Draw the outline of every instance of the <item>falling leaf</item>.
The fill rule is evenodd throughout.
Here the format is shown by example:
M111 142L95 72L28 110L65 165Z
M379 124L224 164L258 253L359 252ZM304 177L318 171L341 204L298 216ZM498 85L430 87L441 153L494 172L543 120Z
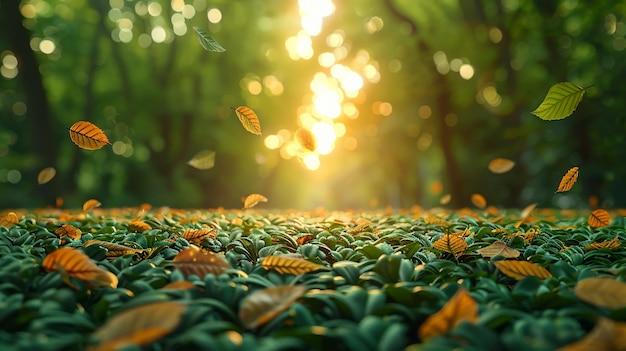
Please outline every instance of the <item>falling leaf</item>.
M98 345L92 345L87 349L92 351L115 350L123 349L133 345L139 347L145 346L157 340L173 331L181 322L183 314L187 308L187 304L171 301L160 301L142 305L123 311L112 316L99 328L91 335L98 341Z
M610 216L609 212L603 209L597 209L590 213L590 215L588 221L589 226L593 228L600 228L608 226L610 223Z
M90 122L84 121L80 121L73 124L70 128L69 132L71 140L78 146L83 149L92 150L100 149L107 144L110 144L109 140L102 130Z
M592 305L599 307L606 307L612 309L618 309L626 307L626 283L618 281L610 277L595 277L581 280L577 283L574 292L578 298Z
M535 276L542 279L548 278L552 277L551 273L544 268L535 263L525 261L505 260L494 262L495 266L504 274L516 280L520 280L528 276Z
M535 209L538 204L539 203L533 203L524 208L521 212L520 217L521 219L525 219L530 216L530 215L534 209Z
M558 349L558 351L586 351L590 350L599 351L611 351L626 350L626 323L622 322L616 322L610 319L603 317L599 317L594 327L584 338L572 343Z
M19 224L19 219L16 213L14 212L8 212L1 215L0 216L0 226L5 226L3 227L9 228L15 225Z
M531 113L544 120L558 120L566 118L572 114L582 99L585 91L590 87L584 88L573 83L569 82L562 82L554 85L550 88L546 96L540 105L533 111Z
M447 234L442 237L433 243L433 247L442 251L448 252L453 254L458 257L462 255L468 247L467 243L462 239L456 235L452 234Z
M491 160L488 165L488 169L493 173L497 174L501 174L509 172L515 165L515 162L511 160L504 158L496 158L492 160Z
M619 240L618 236L617 236L612 239L613 240L593 243L586 245L584 249L588 251L588 250L607 249L617 249L621 247L621 244Z
M91 261L89 257L80 251L69 247L65 247L56 250L47 255L42 262L42 266L49 272L55 270L67 273L69 276L78 278L94 286L108 286L116 288L118 283L117 277L110 272L101 268Z
M192 26L198 38L201 45L205 50L215 52L222 52L226 51L213 37L209 35L207 31L197 26Z
M255 112L249 108L245 106L240 106L235 109L236 114L244 128L251 133L257 135L261 135L261 128L259 119Z
M56 173L56 169L52 167L48 167L43 169L39 172L37 180L40 185L47 183L55 177Z
M68 237L73 240L77 240L81 238L82 234L81 230L71 225L67 224L63 224L63 225L55 230L55 234L57 234L62 240L64 237Z
M265 196L258 194L250 194L243 199L243 203L244 203L243 209L247 209L251 208L255 206L260 202L267 202L268 200Z
M215 163L215 157L216 153L214 151L204 150L199 152L190 159L187 163L191 166L197 169L203 170L207 170L213 168Z
M180 270L185 276L196 275L201 278L208 274L218 275L227 270L232 268L229 263L215 253L202 251L198 246L192 246L179 252L173 260L174 267Z
M504 242L500 241L496 241L490 245L483 248L477 250L478 253L483 257L487 258L491 258L499 255L508 258L515 258L519 256L520 252L510 247Z
M478 318L478 306L476 302L464 287L460 287L453 297L436 313L428 317L419 328L418 335L422 341L432 337L442 335L453 329L462 322L476 323Z
M283 257L282 255L273 255L265 258L262 262L262 266L267 270L274 270L281 274L290 274L297 275L315 271L326 268L327 267L308 261L299 259Z
M96 240L89 240L83 243L84 248L85 247L93 245L97 245L107 250L106 257L109 259L114 259L118 257L130 254L140 253L148 251L145 249L134 249L134 248L119 244L106 241Z
M181 236L189 242L200 246L205 239L214 238L216 237L217 229L213 228L204 228L202 229L188 229L183 232Z
M476 194L472 194L470 199L473 205L481 209L483 209L487 206L487 202L485 198L480 194L474 193Z
M449 193L444 195L440 198L439 203L442 205L446 205L450 203L452 196L451 198L451 193L450 195Z
M98 200L92 199L88 200L83 204L83 211L86 212L90 211L93 209L101 206L101 204Z
M307 129L301 128L295 131L295 139L298 143L299 144L306 149L312 152L315 151L317 146L315 137L311 131Z
M239 311L239 317L245 328L252 329L262 325L270 321L293 304L296 300L306 292L307 288L304 286L281 285L256 291L244 299Z
M570 190L578 179L578 175L579 167L572 167L562 178L556 191L557 192L565 192Z

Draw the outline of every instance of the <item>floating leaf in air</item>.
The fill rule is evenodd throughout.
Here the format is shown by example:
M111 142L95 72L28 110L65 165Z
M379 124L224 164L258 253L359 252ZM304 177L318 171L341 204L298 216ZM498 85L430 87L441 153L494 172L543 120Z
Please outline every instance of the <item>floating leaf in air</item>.
M458 257L462 255L468 247L467 243L463 239L456 235L452 234L447 234L442 237L433 243L433 247L440 250L451 253Z
M520 216L521 219L525 219L529 217L532 212L536 207L538 204L539 203L535 203L531 204L526 207L521 211Z
M483 257L487 258L491 258L499 255L508 258L515 258L519 256L520 252L510 247L504 242L500 241L496 241L490 245L483 248L477 250L478 253Z
M119 244L106 241L96 240L89 240L83 243L84 248L91 245L97 245L107 250L106 256L110 261L118 257L126 255L131 254L139 253L147 251L146 249L134 249L134 248Z
M222 52L226 51L213 37L209 35L207 31L197 26L192 26L195 32L201 45L205 50L215 52Z
M592 305L600 307L606 307L612 309L618 309L626 307L626 283L614 279L610 277L595 277L581 280L577 283L574 292L578 298Z
M316 150L317 145L315 137L311 131L307 129L301 128L295 131L295 140L303 147L308 150L312 152Z
M488 165L488 169L493 173L498 174L502 174L508 172L515 166L515 162L511 160L504 158L496 158L492 160L491 160Z
M15 225L19 224L19 219L16 213L14 212L6 212L8 213L0 214L0 226L5 226L3 227L9 228Z
M279 255L273 255L265 258L262 262L262 266L267 270L274 270L281 274L290 274L297 275L315 271L326 268L326 267L312 262L301 259L290 258Z
M562 178L556 191L557 192L565 192L570 190L576 182L578 178L579 168L580 167L572 167Z
M86 212L90 211L93 209L101 206L101 204L98 200L92 199L88 200L83 204L83 211Z
M483 209L487 206L487 202L485 198L480 194L474 193L476 194L472 194L470 199L473 205L481 209Z
M47 183L55 177L56 173L56 169L52 167L48 167L43 169L39 172L37 180L40 185Z
M251 208L255 206L260 202L267 202L268 200L264 195L258 194L254 193L256 194L251 194L247 196L243 199L243 203L244 203L243 209L247 209Z
M587 351L591 350L598 351L609 351L626 350L626 323L622 322L616 322L610 319L603 317L599 317L596 321L594 328L584 337L577 341L559 348L557 351Z
M200 246L204 240L210 238L215 239L217 231L215 228L203 228L201 229L188 229L183 232L181 236L189 242Z
M605 249L611 249L611 250L620 248L621 244L618 236L615 236L612 240L608 241L597 242L586 245L584 249L588 251L590 250Z
M446 205L450 203L452 196L451 198L451 193L450 195L449 193L444 195L440 198L439 203L442 205Z
M66 273L68 275L82 280L93 286L108 286L116 288L118 283L117 277L110 272L99 267L86 255L80 251L69 247L65 247L56 250L47 255L42 262L42 266L49 272L55 270Z
M102 130L90 122L84 121L80 121L73 124L70 128L69 132L71 140L78 146L83 149L92 150L100 149L107 144L110 144L109 140Z
M306 292L307 288L303 286L281 285L256 291L244 299L239 311L239 317L245 328L252 329L262 325L270 321L293 304L294 302Z
M453 329L462 322L476 323L478 318L478 306L476 302L464 287L460 287L453 297L436 313L427 318L418 330L418 335L422 341L432 337L442 335Z
M63 225L55 230L55 234L57 234L62 240L64 237L68 237L73 240L77 240L81 238L82 234L81 230L71 225L67 224L63 224Z
M91 336L97 340L98 344L89 346L87 350L119 350L133 345L140 347L145 346L157 340L173 331L180 324L183 315L188 306L184 303L171 301L160 301L142 305L123 311L112 316L99 328Z
M243 127L249 132L256 135L261 135L261 128L259 119L255 112L251 109L245 106L240 106L234 109L236 114L240 121Z
M589 217L588 222L589 226L593 228L600 228L608 226L610 223L610 216L609 212L603 209L597 209L593 211L592 211Z
M590 87L584 88L582 87L570 82L563 82L552 85L542 103L531 113L544 120L558 120L563 119L571 115L582 99L584 92Z
M180 270L185 276L196 275L202 279L205 275L210 274L218 275L227 270L232 268L229 263L215 253L202 251L198 246L192 246L178 253L173 261L174 267Z
M187 163L191 166L197 169L203 170L207 170L213 168L215 163L215 151L204 150L199 152L190 159Z
M544 268L535 263L526 261L504 260L494 262L495 266L504 274L516 280L520 280L528 276L535 276L542 279L548 278L552 277L551 273Z

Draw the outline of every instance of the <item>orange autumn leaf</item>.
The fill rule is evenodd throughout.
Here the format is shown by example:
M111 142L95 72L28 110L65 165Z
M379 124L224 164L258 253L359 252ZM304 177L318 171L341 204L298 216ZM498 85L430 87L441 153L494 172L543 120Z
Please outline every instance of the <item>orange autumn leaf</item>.
M515 162L511 160L504 158L496 158L492 160L491 160L488 165L488 169L493 173L498 174L502 174L508 172L515 166Z
M605 249L617 249L621 247L621 243L619 240L618 236L615 236L612 240L608 241L596 242L586 245L584 249L588 251L590 250Z
M15 225L19 224L19 220L18 215L14 212L6 212L8 213L1 214L0 217L0 226L5 226L3 227L9 228Z
M581 280L576 285L574 292L578 298L592 305L599 307L606 307L612 309L620 309L626 307L626 283L617 280L611 277L595 277Z
M520 252L510 247L504 242L500 241L496 241L490 245L483 248L477 250L478 253L483 257L487 258L491 258L499 255L508 258L515 258L520 256Z
M536 207L538 204L539 203L534 203L529 205L522 210L520 214L520 217L522 220L527 218L528 217L529 217L532 212Z
M295 131L295 138L296 142L306 149L311 152L315 151L317 146L315 137L311 131L307 129L301 128Z
M462 255L468 247L467 243L462 239L458 236L453 234L447 234L442 237L433 243L433 247L442 251L448 252L453 254L458 257Z
M586 351L590 350L599 351L607 351L626 350L626 323L622 322L616 322L610 319L603 317L599 317L593 329L584 337L577 341L559 348L557 351Z
M189 242L200 246L205 239L213 239L216 237L217 229L213 228L203 228L201 229L188 229L183 232L181 236Z
M313 235L311 234L305 234L301 236L296 238L296 243L300 246L304 245L309 242L313 239Z
M94 150L99 149L110 143L107 137L102 130L91 122L84 121L80 121L73 124L70 128L69 132L71 140L79 147L88 150Z
M494 262L495 266L504 274L514 279L519 280L529 276L535 276L542 279L548 278L552 277L552 274L544 268L535 263L526 261L505 260Z
M247 209L251 208L255 206L260 202L267 202L268 200L266 197L260 194L250 194L243 199L243 203L244 203L243 209Z
M173 260L174 267L180 270L185 276L196 275L202 279L205 275L210 274L218 275L227 270L232 268L226 260L212 252L205 252L198 247L193 245L188 248L178 253Z
M84 212L87 212L93 209L101 206L101 203L97 200L93 199L89 199L91 200L88 200L84 203L82 208Z
M326 268L324 266L302 259L290 258L279 255L271 255L262 260L262 267L267 270L274 270L280 274L290 274L297 275L315 271Z
M73 240L77 240L81 238L82 234L81 230L71 225L67 224L63 224L63 225L55 230L55 234L57 234L62 240L64 237L68 237Z
M128 227L129 231L141 233L152 229L152 227L148 224L140 220L133 220L128 223Z
M556 191L557 192L565 192L570 190L578 179L579 167L572 167L562 178L560 182Z
M601 209L597 209L590 213L590 215L588 221L589 226L593 228L600 228L608 226L610 223L610 215L607 210Z
M476 302L464 287L460 287L453 297L436 313L427 318L419 328L418 335L422 341L432 337L442 335L453 329L462 322L476 323L478 318L478 306Z
M476 194L472 194L470 199L473 205L481 209L483 209L487 206L487 202L485 198L480 194L474 193Z
M42 267L49 272L56 270L62 273L82 280L93 286L108 286L116 288L118 283L117 277L110 272L99 267L86 255L80 251L69 247L65 247L56 250L47 255L42 262Z
M258 117L254 111L248 107L244 106L240 106L234 109L236 114L240 121L243 127L249 132L256 135L261 135L261 129L260 122Z
M38 180L38 184L41 185L47 183L55 177L56 173L56 169L52 167L48 167L43 169L39 172L37 180Z
M293 304L296 300L306 292L307 288L305 286L281 285L256 291L244 299L239 311L239 317L243 325L248 329L253 329L270 321Z

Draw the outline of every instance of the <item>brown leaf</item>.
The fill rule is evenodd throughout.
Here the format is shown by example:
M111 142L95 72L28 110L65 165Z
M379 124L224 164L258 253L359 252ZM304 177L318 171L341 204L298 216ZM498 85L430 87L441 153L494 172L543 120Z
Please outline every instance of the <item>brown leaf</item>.
M442 251L448 252L453 254L457 257L462 255L468 247L467 243L462 239L456 235L452 234L447 234L442 237L433 243L433 247Z
M586 351L590 350L599 351L621 351L626 350L626 323L622 322L616 322L604 317L599 317L594 327L584 338L572 343L558 349L558 351Z
M89 240L84 242L83 246L86 247L92 245L98 245L103 248L107 249L106 257L109 259L113 259L124 255L140 253L148 251L150 249L135 249L131 247L119 244L106 241L96 240Z
M81 230L71 225L67 224L63 224L63 225L55 230L55 234L57 234L62 240L64 237L68 237L73 240L77 240L81 238L82 234Z
M239 311L239 317L243 325L248 329L252 329L262 325L270 321L293 304L294 302L306 292L307 288L304 286L281 285L256 291L248 296L243 302Z
M148 224L140 220L133 220L128 223L128 227L129 231L134 232L141 233L152 229L152 227Z
M38 184L42 185L43 184L47 183L55 177L56 173L56 169L52 167L48 167L41 170L38 175Z
M508 172L515 166L515 162L505 158L496 158L492 160L491 160L488 165L488 169L493 173L498 174L502 174Z
M607 307L611 309L617 309L626 307L626 283L621 282L609 277L597 277L584 279L578 282L574 290L576 296L580 299L595 306L602 307Z
M515 258L519 256L520 252L510 247L504 242L500 241L497 241L486 247L476 250L482 257L491 258L500 255L506 258Z
M612 239L613 240L593 243L586 245L584 249L588 251L589 250L604 249L602 248L611 249L617 249L621 247L621 243L619 240L618 236L617 236Z
M69 132L71 140L78 146L83 149L92 150L100 149L107 144L110 144L109 140L102 130L90 122L84 121L80 121L73 124L70 128Z
M97 200L93 199L89 199L91 200L88 200L84 203L82 208L84 212L87 212L92 210L93 209L101 206L101 203Z
M516 280L520 280L528 276L535 276L542 279L548 278L552 277L552 274L544 268L532 262L523 261L507 260L503 260L494 262L495 266L504 274Z
M487 202L485 198L480 194L472 194L470 199L473 205L479 208L483 209L487 206Z
M572 167L562 178L556 191L557 192L565 192L570 190L578 179L579 167Z
M203 170L207 170L213 168L215 163L215 157L216 153L214 151L204 150L199 152L190 159L187 163L191 166L197 169Z
M301 236L296 238L296 243L300 246L304 245L309 242L313 239L313 235L311 234L305 234Z
M432 337L442 335L453 329L462 322L476 323L478 316L478 306L476 302L464 287L460 287L453 297L436 313L427 318L419 328L418 335L422 341Z
M208 274L218 275L227 270L232 268L227 261L214 253L202 251L198 246L191 246L190 247L178 253L173 261L174 267L178 269L186 276L194 274L201 278Z
M217 229L213 228L204 228L200 229L188 229L183 232L181 236L185 239L191 243L201 246L202 242L206 239L212 238L214 239L216 237Z
M590 215L588 221L589 226L593 228L600 228L608 226L610 223L610 215L607 210L601 209L597 209L590 213Z
M251 133L257 135L261 135L261 128L259 119L255 112L249 108L245 106L240 106L235 109L236 114L244 128Z
M266 197L260 194L250 194L243 199L243 203L244 203L243 209L247 209L251 208L255 206L260 202L267 202L268 200Z
M306 149L312 152L315 151L317 146L315 137L311 131L307 129L301 128L295 131L295 139L298 143L299 144Z
M297 275L315 271L326 268L327 267L308 261L299 259L284 257L281 255L273 255L265 258L262 262L262 266L267 270L274 270L281 274L290 274Z
M19 219L16 213L14 212L6 212L8 213L1 214L0 217L0 226L3 226L7 228L10 228L14 226L19 224Z
M70 276L75 277L84 281L93 286L110 286L116 289L118 282L117 277L110 272L101 268L91 261L89 257L80 251L69 247L65 247L56 250L47 255L42 262L42 266L49 272L55 270L66 273Z
M178 326L188 305L179 302L169 301L161 301L146 304L129 309L116 314L111 317L99 328L92 334L98 341L98 345L90 345L89 350L118 350L133 345L141 347L149 344L168 334Z
M538 204L539 203L533 203L524 208L521 212L520 217L521 219L525 219L530 216L530 215L534 209L535 209Z

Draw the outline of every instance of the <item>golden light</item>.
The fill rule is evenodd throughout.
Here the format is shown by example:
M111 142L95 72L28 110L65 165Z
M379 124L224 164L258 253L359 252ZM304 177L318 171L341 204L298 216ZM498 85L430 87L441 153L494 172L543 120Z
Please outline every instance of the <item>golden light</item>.
M355 72L351 71L343 75L340 80L342 88L346 94L349 98L353 98L357 96L359 91L363 86L363 80L359 74Z
M313 98L313 102L315 107L315 111L322 116L326 116L332 118L336 118L340 116L341 112L341 103L342 97L339 91L329 89L315 94Z
M332 152L334 148L334 144L337 137L333 125L328 123L322 122L316 122L311 129L311 131L315 137L317 144L316 152L323 155L328 154Z
M463 64L459 69L459 73L462 78L466 80L468 80L472 78L474 74L474 67L469 64Z
M318 61L321 67L328 67L332 66L335 62L335 57L332 53L326 52L324 52L318 56Z
M309 16L317 17L321 18L326 17L330 15L334 12L335 8L332 0L299 0L298 2L300 10L302 17Z
M211 8L207 13L207 17L209 21L210 22L215 24L219 23L222 19L222 14L220 10L216 8Z
M281 146L279 145L281 144L280 139L277 135L268 135L264 140L264 144L268 149L272 150L276 149Z
M332 33L326 37L326 44L330 47L335 48L339 47L343 44L344 36L342 31L339 30Z
M308 154L302 158L302 162L303 162L306 168L312 171L319 169L320 165L320 163L319 156L313 153Z

